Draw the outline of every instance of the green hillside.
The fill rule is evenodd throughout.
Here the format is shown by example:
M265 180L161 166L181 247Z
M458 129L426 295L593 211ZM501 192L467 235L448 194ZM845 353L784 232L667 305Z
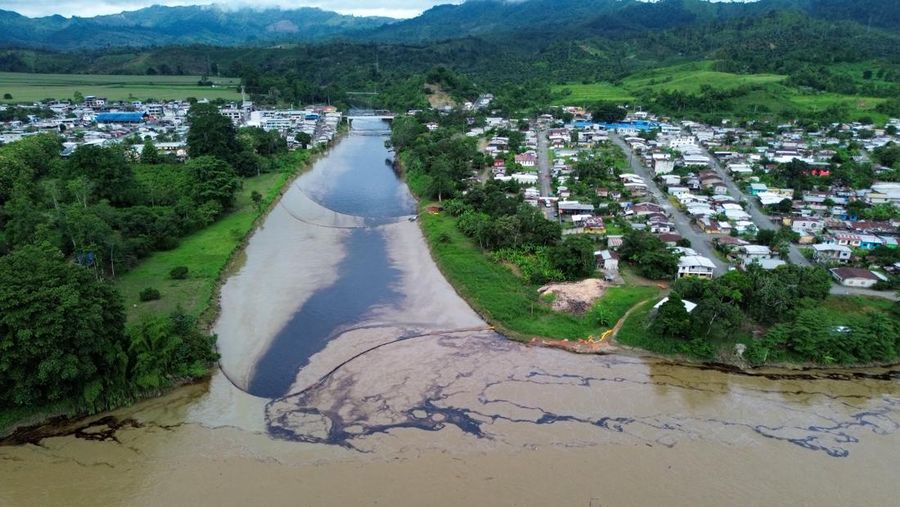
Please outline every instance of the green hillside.
M832 107L846 108L850 118L868 117L883 121L885 116L873 110L887 98L816 91L790 85L787 76L772 74L739 74L715 70L716 61L700 61L643 71L626 77L616 84L606 82L554 85L551 89L554 105L584 105L605 101L646 104L659 92L676 92L692 95L702 95L704 90L731 91L736 95L728 100L728 109L720 111L725 114L746 115L764 115L768 113L780 116L793 113L817 113Z

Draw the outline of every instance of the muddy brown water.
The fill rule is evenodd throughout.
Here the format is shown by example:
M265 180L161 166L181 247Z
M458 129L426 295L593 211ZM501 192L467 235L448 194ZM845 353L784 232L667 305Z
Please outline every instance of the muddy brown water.
M0 505L592 505L894 505L900 492L896 478L900 457L900 373L887 369L809 373L791 377L775 370L738 374L631 356L581 356L509 342L491 331L455 294L432 263L416 224L406 219L408 195L384 163L383 136L351 135L292 188L248 244L246 265L222 287L222 317L218 324L223 367L209 381L184 387L132 407L44 431L21 444L0 446ZM380 195L392 195L372 215L348 194L360 170L379 171ZM339 319L315 317L319 313L344 303ZM341 205L329 201L328 195L341 195Z

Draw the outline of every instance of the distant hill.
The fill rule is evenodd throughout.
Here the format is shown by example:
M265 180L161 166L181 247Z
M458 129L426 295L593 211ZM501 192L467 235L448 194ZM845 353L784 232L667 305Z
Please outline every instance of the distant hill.
M421 42L470 36L481 37L503 37L515 33L532 33L554 38L610 36L701 25L745 17L760 17L775 11L798 11L818 20L851 21L881 29L900 29L900 0L761 0L753 2L711 2L707 0L661 0L654 2L637 0L470 0L461 4L437 6L412 19L392 23L358 35L365 38L384 41Z
M90 18L53 16L37 18L29 18L13 12L0 10L0 45L8 47L20 47L54 49L91 49L111 47L139 47L196 44L231 46L285 41L298 42L309 42L377 28L395 20L388 18L347 16L315 8L301 8L288 10L272 9L257 10L253 9L225 10L216 6L199 6L177 7L153 6L140 10Z
M266 45L275 42L317 42L329 39L338 39L392 43L422 43L471 37L486 39L525 41L532 45L549 41L630 36L681 28L697 28L738 19L757 18L790 11L823 21L836 22L854 22L869 28L895 32L900 30L900 0L761 0L753 2L711 2L707 0L660 0L653 2L641 0L469 0L457 5L439 5L412 19L398 21L387 18L347 16L314 8L225 10L215 6L166 7L157 6L113 15L88 18L53 16L32 19L9 11L0 11L0 46L63 50L200 44L214 46Z

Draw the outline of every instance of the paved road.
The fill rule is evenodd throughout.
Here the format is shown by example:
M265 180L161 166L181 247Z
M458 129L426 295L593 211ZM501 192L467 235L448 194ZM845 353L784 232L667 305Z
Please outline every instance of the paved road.
M540 195L543 197L552 197L551 174L551 167L552 163L549 152L549 143L546 129L540 126L537 130L537 136L538 150L537 148ZM546 207L542 205L541 208L545 217L549 220L554 221L558 220L556 209L553 207Z
M716 266L715 274L719 276L727 272L729 266L716 256L710 242L711 236L694 229L687 216L669 202L666 195L658 186L654 180L648 168L644 166L640 158L635 156L628 145L616 134L611 134L610 139L618 146L623 149L624 153L628 156L632 172L642 177L647 184L654 201L661 206L671 218L681 236L691 241L691 247L701 255L710 259Z
M549 144L546 129L540 127L537 131L538 155L538 161L540 192L542 197L547 197L551 196L551 167L552 163L549 154Z
M739 200L747 200L747 212L758 229L763 230L776 230L780 227L774 223L759 207L758 200L751 196L745 195L715 157L706 149L701 147L702 153L709 157L711 163L711 167L720 177L726 185L731 196ZM789 259L791 263L806 267L810 264L800 251L798 246L792 243L789 246Z
M877 297L894 301L900 300L897 293L893 291L879 291L868 289L842 287L844 286L833 285L829 294L841 296L847 296L851 295Z

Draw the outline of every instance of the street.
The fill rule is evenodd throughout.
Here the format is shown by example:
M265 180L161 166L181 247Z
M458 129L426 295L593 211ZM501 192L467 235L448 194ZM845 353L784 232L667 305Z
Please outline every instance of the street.
M630 148L618 134L611 134L610 139L623 150L629 161L632 172L642 177L647 184L654 201L662 207L671 218L681 236L689 240L693 249L703 256L711 260L716 266L715 274L719 276L727 272L730 267L716 256L710 243L711 237L695 229L688 218L678 209L669 202L666 195L658 186L649 170L644 165L641 160L634 155Z
M739 201L743 199L747 201L747 208L746 210L755 226L760 230L777 230L779 227L761 210L757 201L753 196L747 196L743 192L735 183L727 172L721 165L717 159L705 148L701 147L702 153L710 159L711 167L719 176L722 179L729 191L730 195ZM810 263L800 251L798 246L793 243L789 243L789 259L791 263L807 267Z
M549 145L546 128L542 126L536 128L538 149L537 150L537 159L539 174L539 189L541 197L552 197L551 174L552 161L550 160ZM549 220L557 221L557 217L553 207L541 206L545 216Z

